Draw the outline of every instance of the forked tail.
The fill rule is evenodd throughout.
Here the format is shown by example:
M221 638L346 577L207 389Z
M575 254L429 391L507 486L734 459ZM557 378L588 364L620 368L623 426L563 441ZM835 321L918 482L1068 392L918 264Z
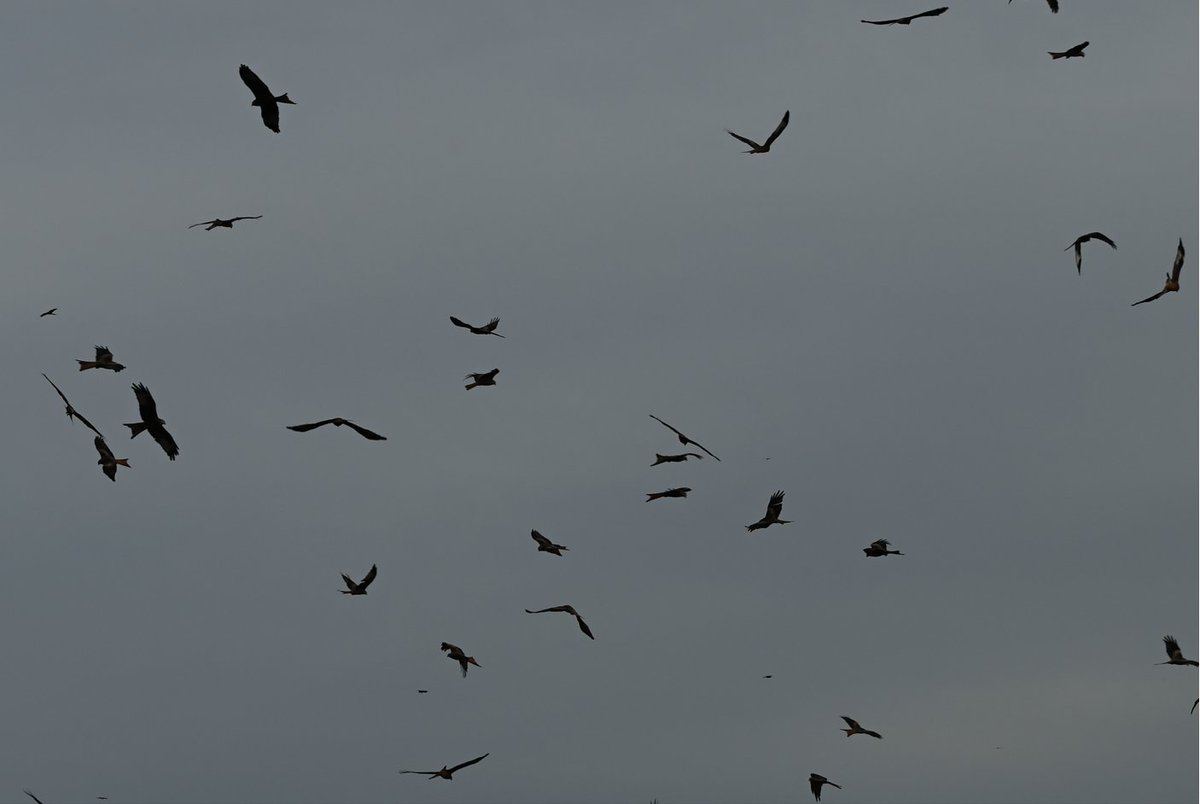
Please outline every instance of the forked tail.
M136 423L125 423L125 426L131 428L131 438L133 438L148 428L147 424L143 422L138 422Z

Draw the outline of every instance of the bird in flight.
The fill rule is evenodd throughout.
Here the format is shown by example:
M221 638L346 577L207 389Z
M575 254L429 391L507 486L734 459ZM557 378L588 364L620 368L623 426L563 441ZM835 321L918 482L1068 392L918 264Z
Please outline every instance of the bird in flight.
M587 637L594 640L594 635L586 623L574 608L570 605L562 605L538 610L533 610L525 609L526 613L533 614L552 612L560 612L569 614L575 618L580 629Z
M115 458L105 441L100 435L93 440L100 457L97 462L101 467L104 474L108 476L111 481L116 481L117 465L129 467L128 459L120 458L122 459Z
M217 218L212 220L198 223L189 226L188 229L194 228L200 226L207 226L206 231L210 231L219 227L228 228L233 229L233 222L244 220L251 220L262 219L262 215L256 216L242 216L229 219L221 219Z
M736 139L749 146L750 150L743 152L749 154L764 154L769 152L773 143L787 126L790 120L790 110L787 110L776 128L764 143L760 144L754 141L737 134L727 129L727 132Z
M463 677L466 677L469 664L478 667L482 667L473 657L465 655L464 651L459 647L450 643L442 642L440 649L447 653L447 657L459 663Z
M419 694L427 694L429 690L423 689L418 689L417 692Z
M760 520L746 527L747 531L752 531L768 527L773 524L788 524L792 521L782 520L779 517L782 511L784 494L784 491L777 491L771 497L769 501L766 513Z
M287 93L276 97L263 81L246 65L242 64L239 70L240 77L255 96L251 106L259 106L263 122L266 127L276 133L280 133L279 122L279 103L296 104L289 98Z
M825 777L819 774L811 773L809 778L810 788L816 801L821 801L821 790L823 785L827 784L842 790L841 786L829 780Z
M569 550L566 546L556 544L542 535L536 530L531 530L531 536L538 546L537 549L540 552L547 552L558 556L562 555L561 551Z
M761 676L762 679L772 679L774 675L769 674Z
M1183 665L1200 666L1200 663L1194 660L1184 658L1180 646L1173 636L1168 635L1163 637L1166 652L1169 658L1168 662L1161 662L1157 664Z
M867 557L877 557L891 555L905 555L901 552L888 549L890 542L885 539L880 539L871 543L869 547L862 549Z
M663 463L686 462L689 457L694 457L698 459L703 459L702 455L690 452L676 455L668 455L656 454L656 461L650 465L655 466Z
M859 20L863 23L878 25L892 25L896 24L903 25L908 25L914 20L925 17L934 17L939 16L947 11L949 7L942 7L904 17L886 20Z
M692 489L687 487L678 487L655 493L648 493L646 502L668 497L677 498L686 498L688 494Z
M721 461L718 457L698 442L690 439L684 434L672 426L653 414L648 415L677 434L679 442L685 446L693 445L718 461Z
M299 432L305 432L330 424L340 427L344 425L349 427L366 439L375 441L386 440L386 437L369 430L358 425L343 418L336 417L316 422L291 426L287 426L287 429Z
M23 792L32 799L39 804L44 804L37 796L33 794L30 790L26 789Z
M1149 297L1138 302L1133 303L1133 306L1155 300L1162 296L1168 292L1176 292L1180 290L1179 279L1181 270L1183 266L1185 255L1185 251L1181 238L1177 248L1176 256L1172 270L1167 276L1163 290Z
M846 716L840 716L846 723L849 728L840 729L846 732L846 736L849 737L855 734L863 734L882 739L882 737L878 732L863 729L857 721Z
M1085 41L1065 51L1057 52L1047 52L1051 56L1053 61L1062 58L1082 58L1086 55L1083 51L1091 42Z
M79 364L79 370L82 371L89 369L108 369L118 373L123 370L125 366L114 361L112 352L106 347L98 345L94 347L95 353L95 361L76 360Z
M158 417L155 401L148 389L141 383L132 385L138 404L142 422L124 424L132 430L131 438L135 437L144 430L149 432L151 436L163 449L170 460L174 461L180 450L173 438L165 428L165 421Z
M1095 239L1110 245L1113 249L1117 249L1117 245L1110 238L1099 232L1092 232L1079 237L1070 245L1065 250L1069 250L1074 247L1074 255L1078 273L1081 274L1081 265L1082 259L1081 248L1082 244L1090 240Z
M373 564L369 571L360 582L356 582L352 579L343 573L341 576L348 589L344 590L339 590L342 594L355 595L366 595L368 586L374 581L377 575L377 565Z
M103 435L83 416L73 407L69 401L57 386L43 372L43 377L52 385L66 406L66 414L69 419L73 419L78 418L80 422L93 431L99 437L103 438Z
M471 383L464 387L469 390L479 386L492 386L496 385L495 378L499 371L497 367L489 372L483 373L470 373L464 376L464 379L472 379Z
M1058 0L1047 0L1047 3L1052 13L1058 14L1059 10L1059 4ZM1011 4L1012 0L1008 0L1009 4Z
M57 307L51 309L39 315L39 317L43 317L55 315L58 309Z
M464 768L475 764L481 761L485 758L490 755L490 752L483 755L450 768L445 766L441 769L436 771L414 771L408 770L398 771L402 774L409 774L428 775L430 779L439 778L447 780L451 780L454 773Z
M1200 697L1198 697L1191 708L1189 714L1193 714L1196 710L1198 705L1200 705Z
M471 333L479 335L493 335L503 338L506 336L501 335L495 331L500 321L499 317L491 319L486 325L477 327L467 323L451 315L450 318L451 322L458 327L467 328Z

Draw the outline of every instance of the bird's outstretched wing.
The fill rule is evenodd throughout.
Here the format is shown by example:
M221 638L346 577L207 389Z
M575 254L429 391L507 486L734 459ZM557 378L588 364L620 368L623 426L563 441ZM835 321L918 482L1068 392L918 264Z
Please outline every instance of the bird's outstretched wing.
M106 347L98 345L94 346L95 354L95 362L111 362L113 359L113 353Z
M761 145L749 139L735 133L730 130L726 132L736 139L740 141L754 149L762 149Z
M575 616L580 629L585 635L594 640L594 636L591 630L582 617L577 614Z
M453 316L450 316L450 320L454 325L459 327L471 329L473 326Z
M146 429L168 456L173 462L179 453L179 449L175 441L169 432L162 425L154 424Z
M1058 14L1059 10L1059 4L1058 0L1047 0L1047 3L1052 13Z
M564 612L574 614L573 608L568 605L561 605L559 606L551 607L539 610L533 610L525 609L526 613L532 614L554 612Z
M52 385L66 406L67 412L69 418L76 418L100 437L103 438L103 434L73 407L55 383L48 378L43 372L43 377Z
M786 110L785 113L777 127L769 137L764 144L764 148L769 148L787 126L790 120L790 110Z
M260 215L255 216L244 216L234 217L229 219L230 223L242 220L249 220L260 219L264 216Z
M1149 297L1134 303L1130 306L1137 306L1137 305L1153 301L1159 298L1164 295L1166 291L1164 290Z
M889 25L894 24L909 25L913 20L925 17L931 17L938 16L947 11L949 7L941 7L932 10L904 17L886 20L860 20L864 23L879 25Z
M157 424L159 419L154 398L144 384L137 383L132 385L138 403L139 413L143 422Z
M1074 257L1077 268L1077 272L1081 273L1082 252L1081 250L1082 240L1078 240L1073 244L1074 250Z
M1116 243L1108 237L1099 231L1089 233L1086 237L1091 239L1095 239L1105 243L1114 249L1118 249Z
M721 461L718 457L700 443L693 440L672 426L653 414L648 415L677 434L683 444L688 445L693 445L699 448L718 461Z
M531 536L538 545L552 548L553 544L551 541L535 530L531 530Z
M1172 270L1172 278L1175 283L1178 283L1182 267L1183 267L1185 256L1185 251L1181 238L1177 248L1177 252Z
M269 103L264 103L260 104L261 116L265 126L272 131L276 133L280 133L279 122L280 116L278 104L273 100Z
M377 575L377 567L374 563L371 568L362 580L359 586L364 589L374 581Z
M1169 658L1173 659L1178 658L1182 658L1182 651L1176 639L1172 636L1168 635L1163 637L1163 640L1166 652Z
M781 515L785 493L782 491L778 491L770 497L767 512L767 517L776 519Z
M343 573L342 572L341 576L349 590L354 591L358 585L350 577Z
M188 229L193 228L200 226L206 226L214 224L217 221L213 220L209 220L211 221L206 221L194 224L187 227Z
M449 773L453 773L463 768L476 764L491 754L490 752L455 766L449 769Z
M302 424L291 426L287 426L287 429L299 432L306 432L332 423L336 420L332 418L312 423Z
M503 338L504 336L497 333L495 331L500 321L499 317L495 317L482 327L481 328L486 332Z
M41 800L30 791L27 789L23 791L23 792L32 799L39 804L44 804Z
M672 426L653 414L650 414L650 417L654 419L668 428L680 436L686 438L681 432Z
M51 309L39 315L39 317L44 317L52 315L55 315L58 308L51 308Z
M846 716L840 716L852 730L861 730L860 724L855 720Z
M405 770L401 770L397 772L400 774L413 774L434 776L438 775L441 771L423 771Z
M243 63L239 69L239 74L241 78L257 100L262 101L269 100L273 103L275 98L267 86L256 74L253 70Z
M346 425L365 438L371 440L387 440L386 437L367 429L357 425L349 421L345 421Z

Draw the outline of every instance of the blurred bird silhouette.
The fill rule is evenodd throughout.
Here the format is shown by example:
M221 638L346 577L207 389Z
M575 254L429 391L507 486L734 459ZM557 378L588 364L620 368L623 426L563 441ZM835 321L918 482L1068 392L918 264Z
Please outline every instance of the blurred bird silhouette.
M95 353L95 361L76 360L79 364L79 370L82 371L89 369L107 369L115 372L119 372L123 370L125 366L114 361L112 352L106 347L98 345L94 347Z
M348 589L344 590L339 590L342 594L355 595L366 595L368 586L374 581L377 575L377 567L374 563L361 582L356 582L345 574L341 575Z
M934 17L939 16L947 11L949 7L941 7L935 9L904 17L886 20L859 20L863 23L878 25L908 25L914 20L925 17Z
M1166 282L1162 290L1155 294L1147 298L1132 304L1131 306L1135 306L1158 299L1166 293L1179 291L1180 287L1179 280L1185 257L1185 251L1181 238L1178 244L1174 265L1171 272L1167 274Z
M409 774L428 775L431 779L438 778L447 780L451 780L454 773L466 767L476 764L491 754L490 752L483 755L450 768L445 766L441 769L436 771L413 771L407 770L399 771L400 774Z
M749 146L750 150L743 152L749 154L764 154L769 152L773 143L787 126L790 120L790 110L787 110L776 128L765 142L761 144L733 132L727 129L727 133L743 143Z

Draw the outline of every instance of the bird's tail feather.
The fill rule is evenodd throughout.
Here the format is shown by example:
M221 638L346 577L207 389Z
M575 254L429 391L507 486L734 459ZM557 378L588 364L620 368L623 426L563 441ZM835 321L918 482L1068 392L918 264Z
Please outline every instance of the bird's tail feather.
M100 364L96 362L77 360L79 364L79 370L81 371L100 367Z
M127 459L115 459L115 463L119 465L124 466L128 468L130 465Z
M143 422L138 422L136 423L125 423L125 426L131 428L131 438L133 438L148 428L147 424Z

